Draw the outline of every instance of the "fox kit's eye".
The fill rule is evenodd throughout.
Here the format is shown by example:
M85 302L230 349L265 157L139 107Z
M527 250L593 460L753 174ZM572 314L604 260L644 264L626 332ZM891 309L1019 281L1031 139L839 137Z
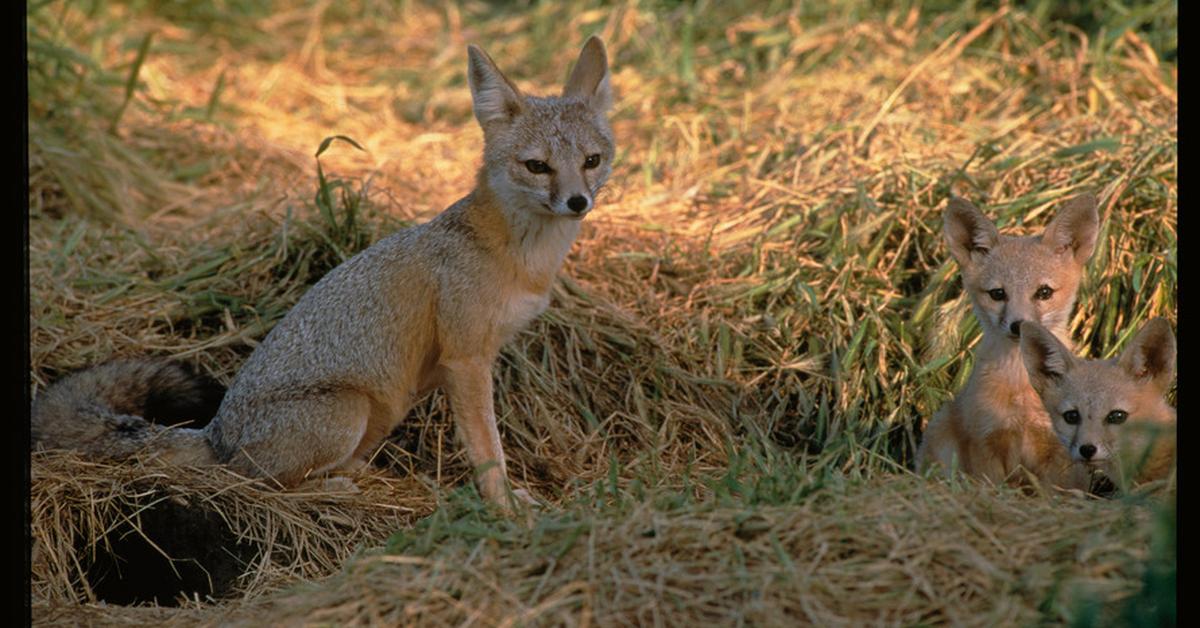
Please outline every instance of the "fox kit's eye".
M1006 291L1002 288L996 288L987 291L988 295L995 301L1004 301L1006 298Z
M585 160L584 165L584 169L593 169L599 166L601 157L599 154L589 155Z
M525 166L531 173L538 174L545 174L550 172L550 167L543 161L530 159L530 160L525 161Z
M1128 417L1128 413L1121 410L1112 410L1106 417L1105 422L1111 424L1120 424L1125 422Z
M1054 294L1054 289L1046 285L1041 285L1034 294L1034 298L1038 300L1047 300Z
M1075 425L1079 424L1081 420L1081 416L1077 410L1069 410L1064 412L1062 416L1065 423L1069 425Z

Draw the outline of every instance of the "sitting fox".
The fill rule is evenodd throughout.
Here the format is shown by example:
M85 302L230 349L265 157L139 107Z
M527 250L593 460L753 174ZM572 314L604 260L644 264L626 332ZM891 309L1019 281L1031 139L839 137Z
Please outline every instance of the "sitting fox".
M1051 419L1054 433L1072 460L1102 472L1121 486L1165 478L1174 466L1176 411L1164 400L1174 378L1176 350L1175 338L1166 319L1156 318L1146 323L1118 358L1107 360L1081 360L1042 326L1029 322L1022 323L1020 346L1030 381Z
M484 133L484 159L473 191L427 223L391 235L346 261L322 278L269 333L234 378L211 422L202 429L167 429L142 418L146 398L185 394L194 385L173 365L121 362L80 373L49 388L32 405L33 446L78 449L93 455L121 456L150 441L169 459L184 464L225 464L244 475L271 478L290 487L313 475L360 467L426 392L443 386L484 498L507 508L513 505L493 405L492 366L502 346L547 307L552 282L611 169L615 141L606 117L613 100L605 48L599 37L587 40L560 97L536 97L523 94L479 47L469 46L468 78L475 115Z
M920 472L938 464L945 472L954 469L997 483L1022 481L1021 468L1048 482L1062 487L1088 489L1087 473L1077 465L1073 465L1055 436L1043 405L1030 383L1020 353L1021 323L1038 322L1069 347L1067 326L1086 261L1092 256L1098 229L1097 199L1086 193L1065 202L1041 235L1021 237L1001 235L993 223L965 199L951 198L944 214L944 237L963 274L963 288L971 302L983 333L976 356L974 369L965 387L930 420L916 457Z

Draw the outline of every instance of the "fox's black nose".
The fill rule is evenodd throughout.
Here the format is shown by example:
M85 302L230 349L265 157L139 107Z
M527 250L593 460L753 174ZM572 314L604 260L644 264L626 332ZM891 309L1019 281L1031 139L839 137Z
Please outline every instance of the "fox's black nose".
M1090 444L1086 444L1079 447L1079 452L1082 457L1086 460L1090 460L1095 454L1097 450L1096 446Z
M579 213L587 209L589 205L589 201L587 197L580 195L569 197L567 204L568 208L574 212Z
M1020 325L1022 321L1019 320L1014 322L1010 326L1010 333L1014 336L1020 336Z

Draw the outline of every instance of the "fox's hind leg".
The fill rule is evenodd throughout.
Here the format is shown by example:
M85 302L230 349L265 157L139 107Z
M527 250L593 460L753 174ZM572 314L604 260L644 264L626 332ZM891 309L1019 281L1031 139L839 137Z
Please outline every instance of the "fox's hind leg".
M337 390L293 399L259 399L237 411L238 434L229 434L228 419L222 417L214 431L213 445L228 466L236 472L253 477L269 477L290 488L312 476L336 469L352 466L352 459L367 431L371 408L370 400L366 395L352 390Z

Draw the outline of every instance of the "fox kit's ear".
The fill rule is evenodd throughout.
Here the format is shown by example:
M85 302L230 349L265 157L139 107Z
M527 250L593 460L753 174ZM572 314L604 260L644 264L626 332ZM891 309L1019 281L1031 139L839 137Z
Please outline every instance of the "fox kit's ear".
M1069 372L1074 365L1076 359L1069 349L1053 334L1038 323L1023 321L1020 325L1020 351L1032 386L1040 396L1050 384L1060 379Z
M1051 244L1061 251L1070 253L1079 264L1084 264L1094 251L1099 225L1096 195L1089 193L1085 193L1066 201L1046 229L1042 236L1043 241Z
M999 233L995 225L980 212L974 205L961 197L951 197L944 213L943 234L951 253L962 267L969 266L972 261L972 254L985 255L995 246L999 239Z
M474 113L481 126L485 127L492 121L508 121L520 113L524 104L523 97L517 88L503 75L489 56L478 46L468 45L468 81L472 95Z
M1175 374L1176 342L1169 323L1164 318L1156 318L1147 322L1120 356L1119 363L1124 370L1135 379L1148 380L1163 394L1168 390Z
M604 113L611 107L613 98L610 82L605 47L599 37L593 35L586 42L562 92L563 97L578 97L585 101L590 108L597 112Z

